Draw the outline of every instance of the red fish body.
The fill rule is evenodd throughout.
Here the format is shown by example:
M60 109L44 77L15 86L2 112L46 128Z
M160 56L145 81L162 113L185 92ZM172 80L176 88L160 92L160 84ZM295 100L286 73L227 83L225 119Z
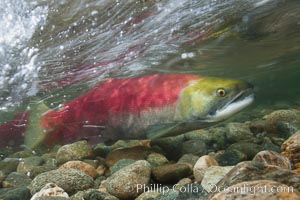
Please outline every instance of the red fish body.
M127 78L117 78L107 79L99 83L82 95L70 101L63 104L59 109L47 111L41 115L37 115L39 109L31 111L31 115L27 125L23 127L12 129L8 126L15 126L17 122L8 122L4 125L0 125L0 140L9 142L10 136L22 138L26 127L25 136L25 145L30 148L34 148L38 145L43 144L52 145L58 143L68 143L82 139L86 139L92 143L102 142L120 139L127 139L156 138L179 134L191 130L203 127L203 124L209 124L226 119L233 114L239 111L251 103L254 98L251 85L245 82L237 80L210 77L206 77L190 74L156 74L144 76ZM27 116L17 123L25 124L28 115L24 114ZM3 141L0 146L4 145ZM12 130L15 134L11 134Z
M110 79L105 80L93 87L86 93L64 104L62 108L58 110L51 110L43 115L41 121L41 126L47 131L51 131L55 129L53 133L49 134L47 139L48 143L60 141L64 143L83 138L91 138L96 137L95 141L108 140L116 138L138 138L143 137L143 124L137 124L131 120L140 120L140 123L147 123L145 119L140 119L144 112L158 112L157 115L161 115L160 111L162 112L167 107L174 107L176 102L183 87L187 85L189 81L194 80L201 77L195 75L187 74L158 74L154 75L130 78Z

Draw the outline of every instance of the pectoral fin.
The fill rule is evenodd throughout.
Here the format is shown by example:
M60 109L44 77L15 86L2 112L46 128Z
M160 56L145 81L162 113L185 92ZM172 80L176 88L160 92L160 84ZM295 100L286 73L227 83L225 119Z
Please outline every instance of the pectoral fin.
M178 131L176 131L180 125L180 123L170 123L166 124L161 124L153 125L149 126L146 134L148 139L154 139L158 138L171 136L177 133L173 133Z

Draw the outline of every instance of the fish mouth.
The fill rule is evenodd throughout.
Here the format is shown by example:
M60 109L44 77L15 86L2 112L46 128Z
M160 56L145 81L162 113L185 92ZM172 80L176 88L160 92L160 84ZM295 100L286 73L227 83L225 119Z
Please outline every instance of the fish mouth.
M211 114L208 116L207 121L210 122L216 122L221 121L240 111L251 104L254 100L255 99L255 95L253 92L252 88L249 88L245 90L240 92L236 95L229 101L223 106L217 109Z

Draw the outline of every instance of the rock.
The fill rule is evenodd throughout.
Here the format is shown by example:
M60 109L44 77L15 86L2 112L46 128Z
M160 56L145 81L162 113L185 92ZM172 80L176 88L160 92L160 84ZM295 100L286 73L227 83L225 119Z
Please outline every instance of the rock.
M56 161L57 159L58 164L62 164L68 161L75 160L82 160L82 159L91 157L93 154L93 150L91 146L86 142L88 141L79 141L74 143L65 145L60 148L59 149L56 156Z
M118 200L118 198L107 193L102 192L94 189L90 189L92 190L89 190L84 194L82 199L87 200Z
M247 159L247 156L243 153L237 150L233 149L231 150L227 150L222 154L217 157L217 159L218 163L222 166L229 166L236 165L238 163Z
M264 180L271 180L279 182L283 184L289 185L298 190L300 189L300 175L292 172L292 171L280 168L276 166L270 165L263 165L263 164L259 162L250 161L246 161L238 164L231 170L227 173L225 177L217 184L217 186L221 191L225 188L243 181Z
M141 146L145 147L150 148L150 142L152 142L148 139L146 140L119 140L111 146L113 148L111 149L124 148L128 148L132 147Z
M180 193L179 190L175 190L169 189L167 190L162 192L158 195L156 196L155 200L182 200L180 199L179 198Z
M181 179L177 184L176 183L174 188L178 190L181 188L179 187L182 187L186 185L187 184L193 183L191 182L193 181L189 178L185 178Z
M163 155L158 153L152 153L148 155L147 160L151 165L152 166L154 167L164 165L169 163L168 159Z
M192 173L190 166L184 163L177 163L173 164L169 164L162 166L154 167L152 170L152 174L154 179L159 182L162 183L175 183L179 181L181 179L190 176Z
M137 147L118 149L117 149L109 153L106 158L106 164L110 167L116 163L118 161L122 159L142 160L146 159L148 155L152 152L150 148L137 146Z
M108 146L102 143L100 143L96 145L93 148L93 150L96 156L97 155L102 157L106 157L108 153L112 151L112 147L110 146Z
M273 144L273 143L270 138L266 137L265 138L264 136L263 141L262 145L261 145L264 150L267 150L276 152L280 152L280 146Z
M88 175L92 177L94 180L98 174L97 173L96 169L91 165L81 161L69 161L64 164L60 166L60 169L76 169L83 172Z
M201 183L202 187L209 193L220 180L224 178L224 176L235 166L228 166L224 167L220 166L211 166L206 170L202 180Z
M138 189L139 186L143 186L149 183L151 172L151 168L150 164L146 161L142 160L140 160L128 166L121 169L113 174L104 181L103 182L103 187L111 194L121 199L132 199L138 196L143 191Z
M28 157L20 159L20 162L24 163L25 166L39 166L43 164L44 164L45 160L41 157L37 156L32 156Z
M278 127L278 122L293 122L299 120L299 111L293 110L277 110L266 116L264 116L265 121L266 119L265 129L268 133L275 134L280 134L279 130L277 129Z
M299 130L300 128L300 121L288 122L284 121L281 121L277 122L277 129L279 133L280 131L280 136L284 138L288 138L289 137Z
M85 160L81 160L85 163L86 163L90 165L96 169L99 165L100 161L95 159L96 160L88 159L83 159Z
M288 158L292 164L293 166L291 167L296 168L298 167L296 167L299 162L300 165L300 131L297 131L297 132L286 140L281 146L282 154Z
M265 131L265 120L264 120L258 119L260 120L254 120L249 123L249 128L252 133L257 134L261 133Z
M20 167L17 171L17 172L22 173L24 174L32 179L34 178L38 175L45 172L57 169L58 168L53 166L47 165L43 165L41 166L28 166L27 168L23 167ZM22 164L18 165L21 166L21 165Z
M190 140L182 143L182 146L181 155L187 154L191 154L199 156L205 155L207 152L207 147L205 143L203 141L199 140Z
M27 187L18 187L20 188L9 189L5 189L2 191L3 189L0 188L0 199L7 200L29 200L31 196L30 191Z
M11 158L24 158L28 157L33 156L37 153L36 152L28 149L26 150L24 150L16 152L9 156Z
M80 191L70 197L70 200L84 200L84 196L86 192L84 191Z
M2 184L2 183L5 179L6 178L6 174L1 170L0 171L0 188Z
M156 200L180 200L184 199L193 200L205 200L207 195L207 194L201 185L193 183L189 184L187 184L179 188L178 190L173 188L167 189L169 190L166 189L158 195L155 199Z
M19 159L15 158L5 158L5 159L0 161L0 168L3 173L8 174L12 172L16 171L17 167L19 163Z
M196 182L201 182L202 179L206 170L211 166L215 166L219 164L218 163L213 157L206 155L205 156L201 156L197 161L193 168L193 174Z
M172 137L168 137L156 139L151 141L151 146L157 146L161 148L166 155L166 157L170 160L178 160L181 154L182 143L183 143L185 139L184 135L177 135L179 136Z
M106 168L104 165L99 165L96 170L97 174L101 176L105 174Z
M153 200L161 193L154 191L147 191L149 192L145 192L138 196L135 200Z
M48 183L53 183L57 185L62 188L63 188L63 190L69 194L72 194L78 191L87 189L93 187L94 183L92 178L84 173L78 170L74 169L57 169L40 174L34 178L30 185L31 194L34 194L39 191Z
M256 155L253 159L253 161L260 162L264 164L265 165L272 165L277 166L284 169L291 170L291 164L287 157L284 156L276 152L272 151L262 151L257 154Z
M23 174L16 172L11 172L2 183L2 186L5 187L11 187L15 188L20 187L24 187L28 186L31 182L32 180L27 176Z
M198 130L191 131L184 134L185 139L188 140L200 140L206 143L207 141L208 143L211 139L211 135L209 131L207 130L202 129L198 129Z
M210 199L213 200L233 199L254 200L281 200L285 199L292 200L296 200L300 199L300 194L299 192L295 190L291 190L292 188L287 185L278 182L267 180L259 180L257 181L250 181L238 183L215 195ZM250 191L250 188L257 188L256 192L247 191L247 187ZM236 191L238 187L240 192L237 192ZM241 192L245 187L245 192ZM262 188L263 189L258 189L258 188ZM276 188L278 188L278 192L277 190Z
M189 165L191 169L192 169L199 158L199 156L196 156L192 154L184 154L178 161L177 163L184 163Z
M231 143L239 142L244 141L248 141L246 142L253 141L253 134L250 130L249 126L246 125L246 124L234 122L231 122L226 125L227 130L226 137L227 135L227 140Z
M34 194L30 200L35 200L39 198L40 197L44 197L48 196L55 197L62 197L69 198L69 195L61 188L56 185L57 184L52 183L48 183L38 192Z
M38 197L34 199L36 200L69 200L70 198L58 196L42 196L44 197Z
M112 174L125 167L134 163L135 162L137 161L130 159L122 159L118 161L110 168L111 174Z
M209 131L209 135L211 135L211 138L209 142L208 140L207 146L215 151L218 150L224 149L227 145L227 140L226 136L227 132L226 128L222 127L218 127L214 128L210 128Z
M237 150L241 152L246 155L246 159L250 160L259 152L263 150L262 146L259 145L254 143L242 142L238 142L229 146L226 150Z

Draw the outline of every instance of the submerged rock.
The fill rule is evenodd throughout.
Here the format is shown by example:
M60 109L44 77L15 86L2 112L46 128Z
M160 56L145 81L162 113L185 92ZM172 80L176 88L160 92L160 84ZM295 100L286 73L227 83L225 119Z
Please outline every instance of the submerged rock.
M138 196L135 200L152 200L156 199L156 197L161 193L154 191L147 191L149 192L145 192Z
M188 164L191 168L192 169L198 160L199 158L199 156L196 156L192 154L184 154L178 161L177 163L183 163Z
M281 122L294 122L300 119L300 112L295 110L278 110L273 112L268 115L264 116L265 120L266 120L265 129L268 133L279 134L280 134L280 130L278 130L278 123Z
M74 143L65 145L60 148L59 149L56 156L56 161L57 159L58 164L62 164L68 161L75 160L82 160L82 159L91 157L93 154L93 150L91 146L86 142L88 141L79 141Z
M182 143L181 155L187 154L191 154L199 156L205 155L207 152L207 147L205 143L201 140L190 140Z
M238 183L215 195L210 199L213 200L222 200L227 199L234 200L232 199L254 200L284 200L282 199L291 200L296 200L300 199L300 194L297 190L293 189L287 185L278 182L267 180L259 180L255 181L250 181ZM252 188L256 188L255 192ZM278 191L276 190L279 189Z
M249 161L245 161L245 162L240 163L227 173L227 175L216 185L222 190L225 188L243 181L264 180L271 180L279 182L283 184L289 185L298 190L300 189L300 175L293 172L289 170L283 169L276 166L270 165L263 165L262 163L258 162Z
M92 177L94 180L98 174L97 173L96 169L91 165L81 161L69 161L64 164L60 166L60 169L76 169L83 172L88 175Z
M151 165L152 166L154 167L164 165L169 163L168 159L163 155L158 153L152 153L148 155L147 160Z
M238 142L229 146L226 150L237 150L241 152L246 155L246 159L250 160L259 152L263 150L263 147L259 145L254 143L242 142Z
M0 161L0 169L3 173L8 174L12 172L16 171L17 167L19 163L19 159L15 158L5 158L5 159Z
M148 159L147 158L147 156L153 151L149 148L140 146L136 146L136 147L127 148L117 149L113 151L108 154L105 160L107 165L110 167L116 163L118 161L122 159L142 160Z
M34 194L39 191L48 183L53 183L57 185L62 188L63 188L63 190L69 194L72 194L78 191L87 189L93 187L94 185L93 179L91 177L80 171L75 169L56 169L58 170L54 170L42 173L35 177L31 183L29 189L30 187L31 194Z
M206 155L204 156L202 156L198 159L193 168L193 173L195 180L196 181L200 183L202 180L204 176L205 172L209 167L218 165L218 163L213 157Z
M137 161L130 159L120 159L122 160L118 160L110 169L112 175L113 174L123 168L134 163L135 162Z
M2 186L8 188L6 187L11 187L15 188L20 187L24 187L28 186L31 182L32 180L27 176L23 174L17 172L13 172L9 174L2 183Z
M118 200L118 198L111 195L110 194L99 191L100 190L91 189L84 193L81 199L88 200Z
M192 173L190 166L184 163L177 163L173 164L169 164L162 166L154 167L152 170L152 174L154 179L159 182L162 183L175 183L179 181L181 179L190 176Z
M252 132L250 130L249 126L245 124L241 123L233 122L226 124L227 131L226 135L229 142L231 143L245 141L249 142L254 140L254 136Z
M21 187L17 188L9 189L4 189L0 188L0 199L7 200L29 200L31 197L30 190L26 187Z
M121 199L132 199L136 197L144 191L138 187L142 186L141 187L148 184L150 179L151 170L151 166L148 162L144 160L140 160L119 170L106 179L103 183L103 187L111 194Z
M223 179L228 172L232 169L233 169L234 166L228 166L224 167L220 166L211 166L206 170L202 180L201 183L202 186L209 194L211 190L215 189L215 187L219 181Z
M283 143L281 147L282 153L285 156L289 159L292 164L294 168L300 168L300 131L297 131L295 134L290 137Z
M243 153L238 150L232 149L228 149L230 150L227 150L217 157L217 159L218 163L222 166L229 166L236 165L238 163L247 159L247 156Z
M257 154L256 155L253 159L253 161L260 162L265 165L272 165L277 166L284 169L291 170L291 164L287 157L286 157L279 153L272 151L262 151Z
M34 194L30 200L36 200L40 198L38 197L62 197L69 198L69 195L61 188L56 185L57 184L52 183L48 183L38 192Z

